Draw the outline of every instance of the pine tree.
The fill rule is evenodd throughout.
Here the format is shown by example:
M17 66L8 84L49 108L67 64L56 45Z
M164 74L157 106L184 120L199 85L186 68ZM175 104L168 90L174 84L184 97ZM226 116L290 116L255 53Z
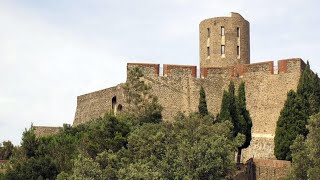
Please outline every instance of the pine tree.
M282 160L292 160L291 154L290 147L295 139L300 134L306 136L307 132L306 126L308 117L308 109L303 99L299 96L292 90L290 90L287 95L287 99L278 119L274 141L275 145L274 153L277 159Z
M202 116L208 115L208 112L206 100L206 95L203 87L201 85L200 92L199 103L198 108L199 114Z

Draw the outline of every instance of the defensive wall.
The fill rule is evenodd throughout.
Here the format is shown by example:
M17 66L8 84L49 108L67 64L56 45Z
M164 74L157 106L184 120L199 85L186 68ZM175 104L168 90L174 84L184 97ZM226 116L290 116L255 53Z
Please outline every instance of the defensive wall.
M241 169L237 171L237 173L235 177L236 180L281 180L286 179L287 176L290 170L291 162L289 161L278 160L262 159L250 158L246 163L241 165Z
M173 117L179 112L188 113L197 111L199 99L199 91L201 86L205 88L208 111L216 115L220 110L223 91L227 90L230 80L233 80L237 86L243 80L246 84L247 109L249 110L253 123L252 133L253 137L250 147L244 150L242 159L246 160L252 157L267 159L274 158L273 152L274 146L273 140L277 121L286 99L287 92L292 89L296 90L300 76L305 64L300 58L280 60L275 63L272 61L250 64L245 64L226 67L205 67L200 69L200 78L197 78L197 66L175 65L167 64L163 65L163 72L160 72L160 64L127 63L127 71L135 67L139 67L145 75L144 79L146 83L152 86L152 93L159 98L159 103L164 107L163 114L164 121L172 121ZM122 86L124 84L120 84L116 86L87 94L78 96L77 101L77 107L73 126L101 116L105 113L111 111L118 113L126 108L125 98Z
M35 137L40 137L56 134L60 132L61 129L62 131L62 127L58 127L46 126L33 126L35 135L37 136Z

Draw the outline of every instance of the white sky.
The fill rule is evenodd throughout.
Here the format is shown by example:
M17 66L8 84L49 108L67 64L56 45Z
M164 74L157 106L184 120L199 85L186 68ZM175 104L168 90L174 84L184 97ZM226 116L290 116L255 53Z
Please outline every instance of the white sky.
M199 65L198 23L205 18L229 15L231 11L238 12L251 23L251 62L257 62L298 57L309 60L312 68L315 72L320 73L320 15L319 11L320 3L315 0L302 0L281 1L277 0L259 1L241 0L237 1L215 0L120 0L57 0L53 1L25 0L0 0L0 141L10 140L19 145L24 128L29 128L32 122L36 125L43 125L60 126L64 123L72 124L76 107L76 97L82 94L112 86L125 81L127 62L147 62L165 64L182 64Z

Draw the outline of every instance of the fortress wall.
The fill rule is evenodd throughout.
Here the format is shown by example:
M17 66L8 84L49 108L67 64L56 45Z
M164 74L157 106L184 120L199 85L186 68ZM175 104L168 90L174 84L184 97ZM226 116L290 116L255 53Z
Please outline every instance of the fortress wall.
M167 121L172 121L174 116L176 116L178 112L181 112L187 114L190 112L190 104L188 101L189 97L188 93L189 87L189 81L190 77L181 78L167 77L161 77L157 78L145 78L145 82L152 86L152 94L158 97L158 100L160 104L164 107L162 114L164 120Z
M174 65L164 64L163 67L164 72L163 73L164 76L177 77L192 77L196 78L197 72L197 68L196 66L178 65Z
M121 84L114 87L109 88L94 92L82 95L77 97L77 106L74 120L73 125L78 125L78 124L86 122L99 117L103 116L105 113L114 111L120 104L124 106L125 109L125 99ZM113 109L112 100L113 97L116 97L116 103Z
M127 72L129 72L132 68L139 67L142 71L145 76L153 77L157 77L159 76L159 72L160 66L159 64L154 64L138 63L128 63L127 66Z
M254 167L256 178L258 180L281 179L285 179L290 170L291 163L290 161L272 160L259 159L255 159L253 160L254 164Z
M280 61L279 74L266 74L262 76L260 73L246 73L243 78L238 78L238 82L242 80L246 82L246 87L247 109L249 110L253 123L252 134L253 138L249 147L243 151L243 161L251 157L260 158L274 158L273 152L274 146L274 136L276 127L276 123L287 97L287 92L292 89L296 91L304 62L300 59L289 59ZM282 72L285 67L286 72ZM287 66L282 65L287 63Z
M35 137L40 137L56 134L60 132L61 129L62 131L62 127L42 126L33 126L35 135L37 136Z
M194 67L180 68L174 68L169 71L171 73L177 69L177 75L160 77L155 75L145 77L145 82L152 86L152 93L158 97L160 104L164 107L163 114L163 119L170 122L179 111L187 114L198 110L199 92L201 85L205 89L207 100L208 110L215 115L220 111L223 90L227 89L231 79L233 79L237 87L241 81L245 81L246 85L247 108L250 112L253 123L253 130L252 128L253 139L249 148L243 150L243 160L253 157L258 158L274 158L273 153L273 140L277 121L286 99L287 92L291 89L296 90L301 72L304 65L302 59L290 59L279 61L279 74L273 74L273 62L267 62L241 66L224 68L201 68L201 78L194 78L191 73ZM118 86L87 94L78 97L78 104L74 123L75 125L100 116L112 109L112 105L111 100L113 96L117 96L119 104L124 102L124 95L120 84ZM157 66L147 66L151 72L157 74ZM233 75L237 73L242 75L238 77ZM187 70L181 72L180 69ZM177 77L180 72L181 77Z

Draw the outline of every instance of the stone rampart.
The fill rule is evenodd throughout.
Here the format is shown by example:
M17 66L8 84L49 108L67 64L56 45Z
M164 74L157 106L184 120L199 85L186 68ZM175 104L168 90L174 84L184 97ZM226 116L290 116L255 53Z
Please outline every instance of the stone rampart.
M273 160L259 159L255 159L253 160L254 164L254 170L255 176L257 180L267 180L272 179L276 180L285 179L289 171L291 165L290 161Z
M192 66L184 65L183 66L179 65L174 65L164 64L163 67L163 75L165 76L172 77L176 77L180 78L185 77L191 77L196 78L197 72L197 68L196 66Z
M46 126L33 126L35 135L37 136L35 137L42 137L55 134L59 133L62 129L62 127L58 127Z
M127 72L128 72L133 68L138 67L141 71L142 69L143 74L146 76L153 77L157 77L159 76L159 72L160 66L159 64L155 64L139 63L128 63L127 66Z
M273 141L277 121L286 99L287 93L291 89L296 90L302 70L305 65L301 59L287 59L278 62L278 67L279 73L274 73L274 63L271 61L245 65L237 65L229 67L209 67L201 68L201 78L196 78L196 66L164 65L164 76L159 76L159 64L128 64L128 71L133 67L140 67L145 74L146 72L145 82L152 86L152 94L158 97L160 104L164 107L163 114L164 121L171 121L178 112L182 112L187 114L198 110L199 92L201 86L204 87L207 97L208 111L216 115L220 110L223 91L227 89L231 78L235 83L237 87L243 80L246 84L247 109L249 110L253 123L252 133L253 137L251 144L247 149L243 150L243 155L242 160L246 160L252 157L259 158L274 158L273 151L274 146ZM122 84L118 84L120 85L80 96L77 98L77 108L74 123L76 125L101 116L107 112L115 112L120 105L125 110L126 106Z

